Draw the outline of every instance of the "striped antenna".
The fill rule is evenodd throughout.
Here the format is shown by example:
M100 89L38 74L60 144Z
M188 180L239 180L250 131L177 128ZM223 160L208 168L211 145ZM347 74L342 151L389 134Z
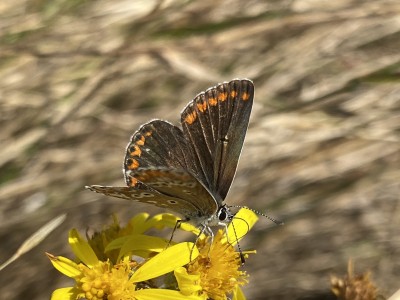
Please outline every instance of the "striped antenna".
M249 210L255 213L268 219L273 222L277 225L284 225L284 222L276 219L265 214L257 210L250 208L246 206L233 205L228 207L243 208Z

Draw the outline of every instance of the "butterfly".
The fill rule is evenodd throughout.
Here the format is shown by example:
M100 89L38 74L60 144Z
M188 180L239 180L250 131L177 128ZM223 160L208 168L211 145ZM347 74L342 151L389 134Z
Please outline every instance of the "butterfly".
M123 171L127 186L121 187L93 185L85 187L92 191L109 196L150 204L173 211L181 216L183 222L189 222L210 232L210 226L225 225L232 219L233 215L224 202L234 178L249 122L254 96L254 86L251 80L245 79L235 79L229 82L221 83L198 94L181 112L181 128L163 120L156 119L142 125L133 135L126 149Z

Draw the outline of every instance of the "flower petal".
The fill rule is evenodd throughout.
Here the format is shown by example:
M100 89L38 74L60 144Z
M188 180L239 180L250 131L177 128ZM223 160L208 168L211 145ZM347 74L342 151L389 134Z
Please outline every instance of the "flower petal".
M133 234L141 234L150 228L149 227L147 224L148 223L147 221L149 217L149 214L147 213L140 213L136 215L129 221L129 225L131 226L132 230L130 233Z
M141 235L135 234L137 235L132 235L118 238L109 243L104 251L110 251L116 249L120 249L119 258L118 256L117 262L121 257L130 252L134 252L134 254L138 254L134 251L143 250L151 252L160 252L166 248L168 241L158 237L154 237L145 235Z
M175 228L177 221L181 219L169 213L162 213L164 214L159 214L149 219L147 223L153 227L158 229L162 229L166 227L173 228ZM200 234L200 229L187 222L182 222L180 225L179 229L186 230L184 231L192 232L196 235Z
M178 299L187 300L204 300L204 297L197 296L191 295L193 296L186 296L177 291L162 289L141 289L143 290L138 290L134 292L135 299L140 300L152 300L156 299L171 300L180 300Z
M142 235L140 236L131 236L122 247L121 250L121 254L123 255L129 252L136 250L145 250L153 252L159 252L163 251L166 247L168 243L169 242L159 237L155 237Z
M149 226L149 228L153 228L162 229L166 227L173 228L174 228L176 223L179 219L179 218L171 214L167 213L162 213L164 214L158 214L150 218L147 222Z
M95 253L87 241L82 238L76 229L72 229L69 233L69 243L74 253L78 258L81 261L90 267L98 263L98 259Z
M235 216L232 221L228 226L228 241L234 245L242 238L247 234L254 225L258 219L258 216L252 211L243 207Z
M238 284L235 289L233 295L233 299L231 300L246 300L246 298L243 292L239 286Z
M62 273L69 277L74 278L80 275L81 275L81 271L76 263L72 261L67 258L60 256L55 256L49 253L46 253L46 254L55 268Z
M183 267L180 267L176 269L175 268L174 273L175 277L178 283L179 289L182 294L187 295L191 295L196 293L202 290L202 288L199 283L200 281L200 274L188 274L187 270Z
M56 290L52 293L51 300L75 300L78 294L78 292L76 288L74 287L68 287L64 288L61 288Z
M153 257L140 267L132 276L130 280L133 282L139 282L154 278L170 272L177 268L187 264L192 260L194 260L199 254L197 247L193 243L185 242L170 247Z

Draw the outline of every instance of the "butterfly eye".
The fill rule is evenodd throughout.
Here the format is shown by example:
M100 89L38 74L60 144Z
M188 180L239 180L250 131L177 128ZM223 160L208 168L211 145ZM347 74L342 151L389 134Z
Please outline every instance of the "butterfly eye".
M221 207L219 210L218 215L218 219L221 221L225 221L227 218L227 213L225 207Z

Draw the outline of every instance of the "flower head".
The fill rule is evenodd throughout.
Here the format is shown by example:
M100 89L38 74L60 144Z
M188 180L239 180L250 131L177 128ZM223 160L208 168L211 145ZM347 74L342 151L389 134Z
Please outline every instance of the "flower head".
M198 241L197 245L199 249L200 253L199 257L188 266L188 274L193 274L200 275L200 284L204 292L211 298L215 300L226 299L226 294L231 294L236 286L245 284L247 281L247 273L239 270L241 264L240 253L236 252L233 246L222 240L224 236L224 232L220 229L215 236L213 241L211 242L209 237Z
M197 245L186 242L168 245L168 241L161 238L150 236L143 234L150 228L174 227L178 218L168 214L161 214L151 218L146 214L140 214L131 219L127 226L121 227L115 217L112 225L95 234L87 240L82 237L77 230L72 229L69 234L69 243L77 259L72 260L64 257L47 254L54 267L62 273L75 280L75 285L70 287L58 289L53 292L52 299L83 299L136 300L159 299L212 299L216 300L225 299L227 295L233 294L235 299L245 299L239 287L247 282L248 275L243 271L239 270L241 266L240 255L233 247L234 243L244 235L254 223L256 219L251 211L238 212L238 218L231 223L227 230L227 234L219 229L214 238L199 235L199 230L188 224L181 227L185 230L194 232L197 237ZM235 234L231 234L233 227Z
M69 236L69 242L72 249L77 258L78 262L64 257L47 254L54 267L67 276L75 279L75 286L55 290L51 299L90 299L94 300L101 299L117 300L167 299L201 299L195 295L187 297L176 290L161 289L157 283L152 281L153 278L158 278L190 262L190 257L195 258L199 255L197 249L192 243L181 243L168 247L165 251L145 257L132 256L128 253L132 253L139 248L144 249L146 253L155 253L144 245L137 247L131 247L132 236L122 236L121 228L114 227L113 234L120 237L110 243L119 239L128 237L125 241L129 246L122 245L121 249L112 248L120 252L123 247L124 254L118 253L119 258L114 261L107 257L107 247L103 247L102 257L106 260L99 260L97 253L105 239L100 239L101 243L90 242L83 239L75 229L71 230ZM108 228L95 236L97 241L99 236L107 237ZM159 239L160 244L165 245L164 239ZM91 244L97 245L95 252ZM136 234L135 236L145 236Z
M199 256L194 260L184 269L175 270L175 275L178 281L179 287L182 292L188 294L197 293L201 293L209 299L219 300L223 300L227 299L227 295L235 294L240 287L248 282L248 276L246 272L240 270L242 264L241 255L244 254L235 250L234 245L254 224L258 217L252 211L243 209L237 214L237 218L232 221L227 230L228 234L223 230L218 230L214 238L208 237L200 237L197 242L197 247L199 250ZM244 252L245 256L255 252ZM237 239L231 238L237 234ZM232 239L232 244L227 241Z

